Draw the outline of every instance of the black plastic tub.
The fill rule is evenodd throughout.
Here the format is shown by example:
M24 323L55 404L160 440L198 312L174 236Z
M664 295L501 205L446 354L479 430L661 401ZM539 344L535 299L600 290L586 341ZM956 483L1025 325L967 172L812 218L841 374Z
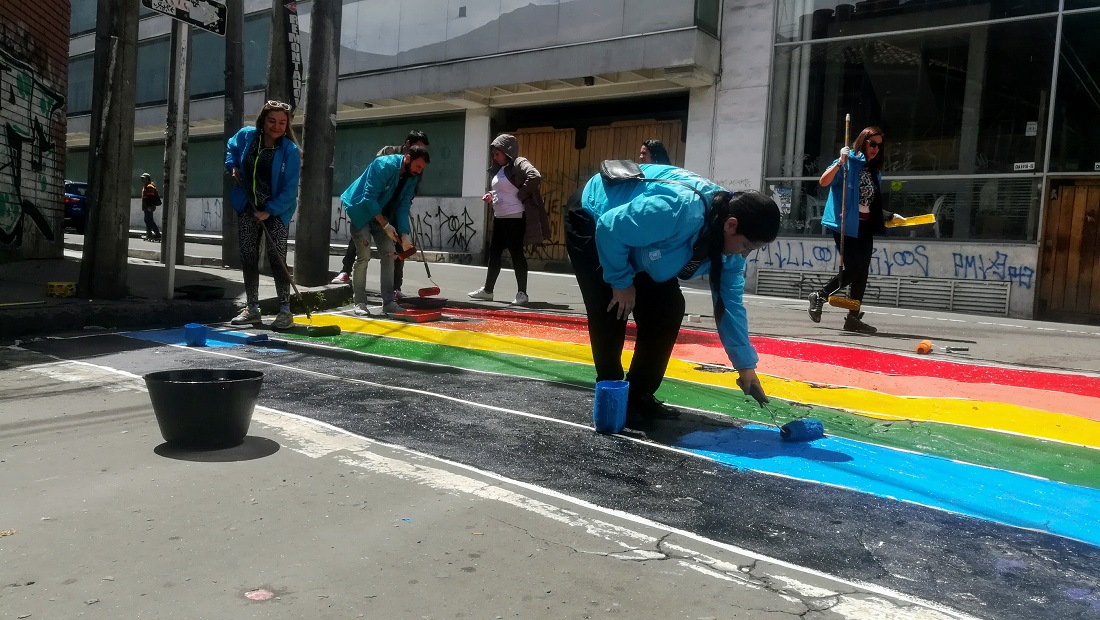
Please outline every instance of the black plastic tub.
M162 436L171 445L181 447L211 449L231 447L242 443L248 431L256 400L262 385L263 373L259 371L226 369L185 369L148 373L144 377Z

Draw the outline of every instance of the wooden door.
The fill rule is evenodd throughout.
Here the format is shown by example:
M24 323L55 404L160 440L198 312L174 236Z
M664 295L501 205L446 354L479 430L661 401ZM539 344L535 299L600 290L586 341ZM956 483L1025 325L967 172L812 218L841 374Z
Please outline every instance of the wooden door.
M1100 179L1057 179L1052 181L1044 218L1043 239L1041 252L1038 299L1038 316L1043 319L1082 322L1100 322L1100 213Z
M588 128L584 148L576 149L576 134L573 129L527 128L513 132L519 143L519 154L533 163L542 176L542 191L550 221L552 237L550 242L526 253L533 262L531 266L539 269L551 267L550 263L568 260L564 244L564 207L568 198L598 172L600 162L607 159L637 159L639 148L644 140L658 138L665 145L673 164L682 165L686 146L681 137L682 124L679 120L669 121L646 120L617 122L609 125Z

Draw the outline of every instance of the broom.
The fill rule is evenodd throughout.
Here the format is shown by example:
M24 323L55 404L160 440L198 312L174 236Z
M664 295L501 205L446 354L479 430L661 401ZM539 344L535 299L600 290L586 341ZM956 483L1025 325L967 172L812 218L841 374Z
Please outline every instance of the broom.
M843 282L844 264L844 251L846 220L846 197L848 192L847 181L848 163L842 164L842 193L840 227L840 251L839 266L840 282ZM859 301L843 296L830 294L827 299L830 306L846 309L852 312L858 312L861 305ZM845 135L844 140L845 146L850 148L850 114L845 115Z

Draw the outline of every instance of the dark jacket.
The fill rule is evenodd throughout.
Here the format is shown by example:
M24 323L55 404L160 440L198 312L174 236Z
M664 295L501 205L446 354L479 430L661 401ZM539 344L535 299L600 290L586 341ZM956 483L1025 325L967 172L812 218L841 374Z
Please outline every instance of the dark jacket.
M149 183L144 185L142 191L142 212L154 212L157 206L161 204L161 197L155 185L150 181Z
M526 218L524 244L531 245L539 245L551 239L551 233L549 219L540 190L541 174L527 159L518 156L518 141L512 134L502 134L492 141L491 146L502 151L510 160L503 167L505 177L518 189L518 197L524 205L524 214ZM498 173L502 167L494 164L489 168L490 178Z

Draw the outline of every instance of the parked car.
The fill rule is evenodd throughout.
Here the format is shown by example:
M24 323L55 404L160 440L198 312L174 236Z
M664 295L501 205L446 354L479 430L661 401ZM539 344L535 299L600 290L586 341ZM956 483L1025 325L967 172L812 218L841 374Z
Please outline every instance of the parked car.
M72 226L77 233L84 234L86 225L88 212L88 204L87 195L88 185L84 182L66 180L64 184L65 191L64 204L64 222L66 227Z

